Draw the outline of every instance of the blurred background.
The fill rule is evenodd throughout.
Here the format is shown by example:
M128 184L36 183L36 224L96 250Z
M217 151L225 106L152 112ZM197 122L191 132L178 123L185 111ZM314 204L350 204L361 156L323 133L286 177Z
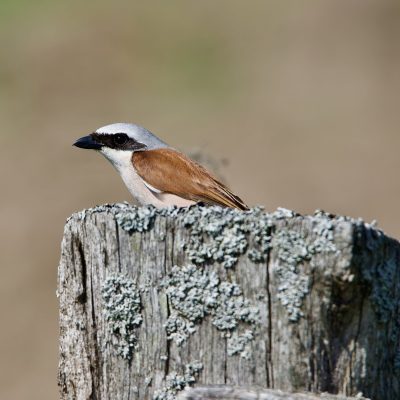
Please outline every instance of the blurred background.
M392 236L400 237L398 202L400 191L398 172L400 168L400 2L396 0L330 0L324 1L240 0L100 1L0 0L0 175L1 179L0 380L0 399L57 399L58 317L56 291L57 267L64 222L72 212L106 202L131 201L130 196L112 166L95 153L70 147L74 140L106 124L119 121L136 122L146 127L175 147L207 156L232 188L251 205L262 204L270 211L280 206L308 214L318 208L367 220L377 219L380 227Z

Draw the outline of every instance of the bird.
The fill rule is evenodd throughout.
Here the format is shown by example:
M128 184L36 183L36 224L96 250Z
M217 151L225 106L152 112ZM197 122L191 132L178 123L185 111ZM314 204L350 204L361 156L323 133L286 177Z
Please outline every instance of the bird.
M73 145L79 148L94 150L101 153L115 167L133 198L141 205L152 205L157 208L164 208L172 206L180 207L188 207L197 203L202 203L206 205L215 205L242 210L249 210L248 206L237 196L204 167L184 154L170 146L144 127L131 123L114 123L102 127L87 136L79 138Z

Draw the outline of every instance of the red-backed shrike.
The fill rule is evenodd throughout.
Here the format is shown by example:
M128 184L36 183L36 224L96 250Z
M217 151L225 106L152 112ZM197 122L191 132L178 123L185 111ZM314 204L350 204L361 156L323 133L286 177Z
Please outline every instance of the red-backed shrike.
M77 140L74 145L81 148L97 150L101 153L110 161L120 174L130 193L142 205L151 204L158 208L172 206L185 207L200 202L245 210L249 209L247 205L203 167L183 154L169 146L145 128L134 124L126 123L115 123L98 129L93 133Z

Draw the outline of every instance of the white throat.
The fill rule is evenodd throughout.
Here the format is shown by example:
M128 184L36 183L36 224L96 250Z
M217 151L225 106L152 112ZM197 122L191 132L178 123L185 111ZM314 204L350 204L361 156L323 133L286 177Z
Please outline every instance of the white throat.
M103 147L100 151L106 158L106 159L110 161L113 166L117 169L120 174L121 170L130 166L131 164L132 152L128 151L112 149L108 147Z

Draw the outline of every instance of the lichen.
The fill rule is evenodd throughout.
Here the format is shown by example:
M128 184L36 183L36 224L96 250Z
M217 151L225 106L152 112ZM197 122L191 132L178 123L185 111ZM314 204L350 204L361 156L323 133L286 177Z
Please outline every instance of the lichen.
M151 230L157 217L176 219L175 225L187 230L184 243L180 243L191 265L175 266L161 284L167 294L171 312L165 326L168 340L173 340L179 347L195 332L197 327L205 318L209 318L214 326L227 340L227 352L229 356L236 355L246 358L251 357L251 344L254 339L259 321L259 310L245 298L239 285L222 278L212 264L218 263L228 269L233 269L241 257L247 257L252 263L267 264L271 248L276 256L273 267L276 280L277 297L287 311L289 320L296 323L303 315L302 304L311 286L312 269L317 267L318 254L339 254L335 242L335 227L341 222L348 222L367 231L368 235L379 237L380 232L375 229L375 223L365 224L362 220L334 215L317 210L313 216L303 217L293 211L281 208L272 213L266 213L259 207L246 212L215 206L210 207L198 205L187 208L170 207L162 210L149 206L139 208L125 204L99 206L76 214L74 218L83 219L94 214L103 212L112 213L120 227L131 234L137 232L141 233ZM104 313L112 343L120 356L130 360L137 345L137 330L142 320L140 313L140 294L148 291L147 283L137 288L131 280L121 275L107 278L103 288ZM380 321L388 321L399 305L391 298L391 283L395 276L396 260L388 258L382 265L372 267L363 271L364 278L372 287L370 297ZM153 397L160 400L174 399L177 392L192 382L201 368L197 363L188 365L183 375L173 372L168 375L166 386ZM305 233L290 226L293 219L312 223L312 232ZM394 366L400 369L400 350L394 354ZM398 327L396 330L392 346L398 346ZM376 237L366 243L374 251ZM162 231L158 239L165 240L165 235ZM161 359L166 361L167 355L161 355Z
M239 256L245 252L248 244L245 232L243 228L243 223L245 220L245 213L241 213L218 207L197 207L189 209L183 219L184 227L191 229L191 234L188 242L186 246L187 253L190 261L197 265L213 262L219 262L227 268L232 267L236 262Z
M125 204L107 205L93 208L78 214L78 218L83 218L94 213L103 211L112 212L121 228L131 233L149 231L152 227L156 216L177 218L184 228L190 230L190 234L183 246L190 262L197 266L204 266L218 262L226 268L233 268L241 256L246 254L250 261L257 263L266 263L272 245L277 251L277 259L276 274L278 282L278 298L288 311L290 321L296 321L303 315L301 309L303 300L310 288L310 275L305 274L299 266L305 262L310 262L310 267L314 267L314 255L322 253L338 253L334 240L334 227L337 222L348 221L357 225L364 224L362 220L356 220L348 217L336 216L317 209L314 216L307 217L313 224L313 236L305 238L302 233L287 228L281 228L276 234L272 233L276 221L301 217L293 211L281 208L269 214L259 207L246 212L215 206L210 207L199 205L185 209L173 207L159 210L151 206L137 207ZM177 306L178 314L171 315L167 325L168 336L178 343L184 342L194 329L193 322L204 317L210 311L210 306L199 302L189 315ZM392 306L390 300L381 295L380 292L373 293L374 301L383 312ZM209 282L210 287L201 289L215 292L213 282ZM219 321L216 308L214 314L215 321ZM227 325L231 317L227 315L224 321ZM208 278L216 280L217 276L209 275ZM189 302L195 299L189 298L185 300ZM196 296L193 288L191 295ZM195 312L201 313L195 317Z
M249 300L245 299L240 288L236 283L232 283L225 281L221 281L218 288L219 295L217 299L217 302L213 308L214 312L211 312L213 324L218 329L222 331L227 331L235 329L238 325L240 321L252 325L259 323L259 309L255 306L251 304Z
M321 216L313 219L316 224L313 229L313 232L316 236L313 242L309 246L309 250L312 254L312 255L320 253L331 253L338 254L338 250L334 241L334 221L326 217Z
M309 249L303 237L298 233L287 229L283 229L276 234L273 239L273 245L277 250L277 256L278 262L275 269L278 284L277 289L277 296L283 306L285 306L289 315L289 320L294 322L298 320L303 314L301 310L302 301L309 289L309 277L299 271L298 264L306 260L309 260L311 256Z
M116 213L115 217L118 223L122 228L130 233L137 232L144 232L149 230L153 225L154 220L156 215L156 209L151 206L139 207L141 208L133 207L128 208L130 209L125 209Z
M67 220L67 224L72 218L76 218L81 221L85 219L87 217L94 214L106 212L110 212L114 214L129 207L130 207L128 203L114 203L116 204L111 204L97 205L94 207L86 209L83 210L75 213L70 217Z
M166 385L162 389L155 392L153 398L155 400L175 400L178 392L183 390L195 382L197 377L199 373L203 368L202 363L196 361L185 366L185 371L183 375L181 375L174 371L167 375L166 380Z
M314 211L314 217L322 219L326 219L336 222L334 223L343 222L349 222L354 225L359 226L364 226L369 229L373 229L376 232L381 232L377 227L378 224L376 220L374 220L369 223L365 221L361 218L356 218L348 216L340 215L336 215L325 211L320 209L318 209Z
M230 356L237 354L240 354L241 358L250 359L251 355L251 350L249 345L252 340L253 342L254 336L254 332L248 329L242 334L237 333L235 330L227 340L227 354Z
M273 236L272 231L276 221L301 217L293 211L281 208L270 214L266 213L260 206L246 212L215 206L210 207L198 205L187 208L175 208L157 209L151 206L137 207L126 204L118 204L113 208L108 205L104 206L108 211L112 210L118 223L122 228L130 233L147 231L151 229L157 215L161 217L176 217L181 225L186 229L190 230L190 234L182 245L190 262L198 266L203 266L215 263L219 263L227 268L233 268L238 261L239 257L246 254L250 261L254 263L266 263L271 246L272 238L274 247L278 248L278 260L277 275L279 283L278 290L278 297L283 305L287 308L290 321L296 321L302 316L301 307L303 299L308 292L310 284L309 277L300 273L299 264L310 260L312 267L314 261L312 256L318 253L338 252L333 239L334 231L334 222L339 218L318 210L313 217L309 217L314 225L313 231L315 238L307 242L300 234L288 228L284 228ZM194 328L187 322L171 316L168 326L169 336L174 338L178 343L184 341ZM87 210L85 215L104 210L100 207L91 210Z
M337 253L338 251L334 241L334 223L328 218L320 216L316 219L314 218L315 225L313 231L315 238L307 238L301 233L287 228L283 228L276 233L273 238L273 246L276 250L278 262L275 269L278 283L277 290L277 296L281 303L287 310L290 321L295 322L299 320L303 315L301 308L303 300L309 290L311 282L311 275L303 272L298 266L304 262L311 261L311 267L313 267L312 257L319 253Z
M170 316L166 324L168 339L175 341L177 345L181 345L195 330L195 324L201 322L206 316L210 316L213 324L217 329L229 337L232 331L237 328L240 322L253 326L259 322L259 309L245 299L239 286L235 283L220 280L216 272L205 268L190 265L182 267L174 266L170 274L163 280L162 285L165 289L174 312ZM253 335L246 334L241 341L253 339ZM231 351L231 355L244 351L238 348L236 352Z
M277 257L277 263L275 267L276 276L278 283L277 296L283 306L287 309L290 321L297 322L303 315L301 308L303 300L309 291L311 284L311 274L303 272L299 265L309 261L311 269L315 267L315 254L329 254L338 255L339 251L334 240L334 229L338 222L349 222L357 226L365 227L379 235L380 233L369 224L365 224L361 219L333 215L317 209L314 216L307 217L313 224L312 235L305 237L303 233L287 228L281 228L273 237L271 245L276 249ZM391 300L385 290L379 290L372 294L378 307L384 314L392 307ZM296 216L288 210L279 210L271 215L272 220L290 218ZM380 271L386 276L381 282L388 282L387 275L393 268L387 266ZM257 253L250 256L257 259ZM381 281L378 276L377 282Z
M172 312L166 322L165 327L167 334L167 340L173 340L179 346L187 340L189 336L195 332L196 330L194 322L190 321L189 319L183 318L176 312Z
M105 212L112 213L115 217L117 222L122 228L130 233L147 231L151 229L156 215L167 216L177 216L181 210L176 207L172 207L160 210L150 205L138 207L125 202L123 203L107 204L95 206L95 207L83 210L72 215L67 221L68 223L72 218L76 218L79 220L83 220L91 215Z
M239 257L244 254L249 246L249 239L251 235L255 238L255 248L252 248L248 254L249 258L254 262L264 262L268 251L270 238L269 233L269 229L271 226L271 218L264 212L262 208L255 208L247 212L214 206L212 207L192 207L183 215L183 226L191 230L191 234L188 243L184 244L190 261L197 265L202 265L217 262L228 268L233 267L237 262Z
M115 275L107 278L102 287L102 296L104 304L103 313L106 321L111 343L116 350L117 354L126 359L130 360L133 352L137 347L137 329L142 322L140 296L135 284L130 278L122 275Z
M271 214L272 219L277 220L287 219L295 217L301 215L291 210L285 208L279 207L278 207L276 211L272 213Z

